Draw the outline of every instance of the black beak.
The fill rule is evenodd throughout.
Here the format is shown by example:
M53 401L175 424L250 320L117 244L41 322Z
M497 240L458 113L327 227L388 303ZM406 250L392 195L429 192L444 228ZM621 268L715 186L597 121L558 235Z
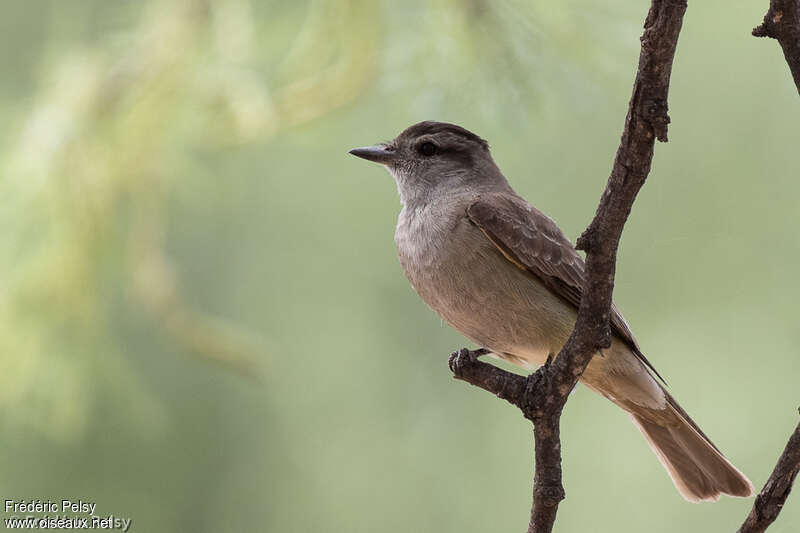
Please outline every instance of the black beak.
M371 161L386 165L391 163L397 159L397 154L394 150L382 145L356 148L349 151L349 153L358 157Z

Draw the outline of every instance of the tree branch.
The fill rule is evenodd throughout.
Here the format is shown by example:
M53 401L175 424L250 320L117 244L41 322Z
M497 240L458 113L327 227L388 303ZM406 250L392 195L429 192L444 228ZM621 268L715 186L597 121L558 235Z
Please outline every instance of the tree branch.
M763 533L778 516L791 490L792 486L800 468L800 424L798 424L779 459L775 468L756 499L753 508L737 533Z
M645 22L637 73L620 144L608 182L593 220L578 241L577 248L586 251L586 281L574 330L555 360L546 364L527 378L513 374L477 360L485 350L474 352L462 350L451 355L450 365L455 377L491 392L520 408L525 416L534 423L535 467L533 499L528 533L549 533L552 529L560 501L564 499L561 468L560 415L570 393L595 353L610 346L611 338L609 323L617 250L622 231L634 201L650 170L655 139L667 141L667 98L672 64L686 6L686 0L653 0Z
M772 473L754 502L753 508L737 533L763 533L775 520L781 511L786 500L791 491L795 479L800 469L800 423L790 438ZM770 6L761 25L753 29L752 34L757 37L768 37L776 39L782 47L785 59L788 64L799 94L800 92L800 0L770 0Z
M753 29L752 34L757 37L768 37L776 39L781 47L799 93L800 93L800 0L771 0L769 8L761 25Z

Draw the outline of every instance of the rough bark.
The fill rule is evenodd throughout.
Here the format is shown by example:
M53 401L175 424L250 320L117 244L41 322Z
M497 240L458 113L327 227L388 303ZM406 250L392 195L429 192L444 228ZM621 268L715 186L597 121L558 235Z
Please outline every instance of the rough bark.
M763 533L775 520L782 509L791 489L800 468L800 424L798 424L779 459L775 468L756 499L753 508L737 533Z
M753 29L752 34L757 37L768 37L776 39L781 47L798 91L800 94L800 0L771 0L769 8L761 25Z
M569 394L595 353L610 346L611 338L609 323L617 249L622 231L636 197L650 170L655 140L667 141L667 98L672 64L686 6L686 0L653 0L645 22L637 73L620 144L608 182L593 220L578 241L577 247L586 252L586 281L574 330L557 357L528 377L518 376L477 360L484 350L473 352L464 349L451 355L450 365L455 377L487 390L517 406L534 425L535 465L533 496L529 533L548 533L552 530L559 504L565 497L562 481L560 430L560 416Z
M478 360L487 350L470 351L463 349L450 355L450 367L455 377L488 391L518 407L534 425L535 465L533 503L528 533L548 533L552 530L559 504L564 498L561 467L560 416L569 394L595 353L609 346L611 337L609 322L617 250L622 231L636 197L649 174L655 139L667 142L667 100L672 63L686 5L684 0L653 0L645 23L637 74L621 140L610 177L594 218L577 242L577 248L586 251L586 281L575 327L569 339L558 355L530 376L519 376ZM756 499L753 508L737 533L762 533L775 521L787 498L800 468L800 424L798 424L768 481ZM754 36L775 38L780 43L799 93L800 89L800 0L773 0L762 24L753 30Z
M790 438L772 473L754 502L753 508L738 531L738 533L762 533L775 521L791 491L795 479L800 469L800 423ZM800 94L800 0L771 0L769 8L761 25L753 29L752 34L757 37L768 37L776 39L781 47L798 91Z

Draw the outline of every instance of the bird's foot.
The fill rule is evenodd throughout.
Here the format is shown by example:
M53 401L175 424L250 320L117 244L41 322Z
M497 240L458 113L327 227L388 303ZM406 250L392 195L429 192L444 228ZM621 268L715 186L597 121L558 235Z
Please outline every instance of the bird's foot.
M463 374L464 370L469 366L475 364L480 356L490 353L490 351L484 348L476 350L470 350L466 348L463 348L459 350L451 353L448 362L449 367L451 371L457 377Z

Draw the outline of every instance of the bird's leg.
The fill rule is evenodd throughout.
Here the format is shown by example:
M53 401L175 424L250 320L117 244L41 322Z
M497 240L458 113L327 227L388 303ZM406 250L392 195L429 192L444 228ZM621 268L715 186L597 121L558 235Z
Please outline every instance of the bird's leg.
M542 380L547 378L551 371L551 366L556 357L556 353L550 353L547 358L544 364L532 374L528 376L529 386L531 388L542 388ZM576 382L568 394L570 395L575 392L580 382Z

